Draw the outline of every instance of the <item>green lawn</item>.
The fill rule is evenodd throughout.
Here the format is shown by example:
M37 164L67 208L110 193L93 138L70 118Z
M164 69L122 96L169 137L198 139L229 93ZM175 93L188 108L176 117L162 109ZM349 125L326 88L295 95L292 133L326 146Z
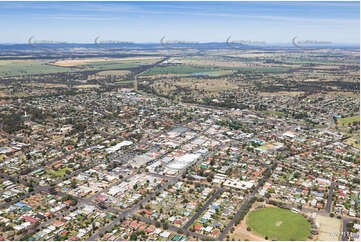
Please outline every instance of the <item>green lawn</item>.
M339 124L342 125L348 125L350 122L351 124L355 121L359 123L360 121L360 116L358 115L356 116L355 116L343 118L338 119Z
M289 240L298 240L302 241L306 240L310 234L311 225L302 215L294 213L290 210L277 208L262 208L252 211L248 216L247 221L247 225L252 228L252 231L264 237L267 236L269 240L273 239L282 241Z
M58 169L57 171L53 170L48 170L47 173L51 175L55 175L57 177L63 177L67 175L66 172L67 170L71 172L73 171L69 168L64 168L62 169Z

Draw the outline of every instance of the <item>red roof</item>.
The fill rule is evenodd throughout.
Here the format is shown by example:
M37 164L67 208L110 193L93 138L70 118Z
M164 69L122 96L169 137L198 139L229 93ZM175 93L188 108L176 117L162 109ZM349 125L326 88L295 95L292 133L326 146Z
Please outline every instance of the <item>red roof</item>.
M64 223L60 221L56 221L55 224L55 226L60 226Z
M196 225L195 228L195 230L198 230L202 228L202 226L200 225Z
M139 226L137 222L135 221L133 221L130 225L131 227L135 229Z
M150 233L154 231L154 228L151 226L149 226L145 231L148 233Z
M72 200L68 200L63 203L69 204L72 204L73 201Z
M175 223L181 225L183 223L179 220L175 220Z
M96 199L100 202L103 202L107 199L103 196L100 196Z
M24 216L23 219L32 223L34 223L38 222L38 220L34 218L32 218L28 216Z
M152 215L152 211L146 210L145 209L145 213L149 215Z

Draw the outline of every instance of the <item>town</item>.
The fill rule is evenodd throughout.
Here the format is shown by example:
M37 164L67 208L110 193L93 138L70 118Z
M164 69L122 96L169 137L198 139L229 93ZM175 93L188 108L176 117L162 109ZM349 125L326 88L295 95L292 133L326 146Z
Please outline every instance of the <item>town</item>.
M242 220L249 210L258 207L279 207L302 213L312 226L306 239L327 238L332 230L326 232L330 225L345 232L359 233L359 149L344 141L348 139L337 127L344 118L327 118L336 113L341 117L348 117L358 106L354 99L339 96L334 100L336 110L330 109L329 102L318 102L316 106L306 99L298 105L306 105L305 109L328 109L326 114L312 116L315 122L328 124L322 129L312 128L294 118L268 118L257 111L209 107L184 103L178 103L127 88L121 88L116 91L98 94L94 91L70 96L36 97L26 103L26 107L19 104L20 100L2 103L2 114L21 112L23 124L16 126L22 128L11 134L4 131L10 124L3 128L1 135L1 238L8 240L193 240L253 239L249 231L243 231ZM350 126L359 130L359 123ZM323 98L318 95L309 98Z
M360 241L360 2L254 2L250 1L220 2L156 2L78 1L0 2L0 24L3 28L0 43L0 241Z

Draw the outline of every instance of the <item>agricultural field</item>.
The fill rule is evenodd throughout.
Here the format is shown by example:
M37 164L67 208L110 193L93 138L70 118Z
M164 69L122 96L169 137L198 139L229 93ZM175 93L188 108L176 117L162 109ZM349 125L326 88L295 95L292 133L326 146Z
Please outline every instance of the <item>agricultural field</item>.
M283 240L306 240L310 234L311 224L302 215L294 213L289 210L277 208L263 208L252 211L248 216L247 221L247 225L257 234L268 237L268 239Z
M80 71L89 70L111 70L132 68L139 67L139 66L152 64L161 59L158 57L148 57L146 58L132 58L110 59L87 59L65 60L54 62L34 60L29 61L27 60L0 60L0 76L5 77L16 76L37 75L44 74L76 72ZM114 75L114 73L110 73L110 75Z
M48 64L44 62L36 61L0 61L0 76L5 76L3 77L11 76L15 76L39 74L46 74L53 73L66 72L70 72L73 70L70 68L54 66Z
M141 74L147 76L162 74L193 74L198 75L200 74L211 75L211 73L219 71L223 71L225 70L218 67L208 66L199 66L185 65L181 64L183 65L176 65L164 66L154 67L147 71ZM232 70L231 68L225 69L226 70Z
M110 70L108 71L102 71L97 73L96 75L106 76L109 75L121 76L125 76L131 73L130 71L126 70Z
M261 59L255 58L225 58L213 56L209 58L199 57L185 58L181 59L175 58L174 61L182 64L196 66L211 66L228 69L229 68L235 69L241 71L249 71L278 73L287 71L291 68L299 67L299 65L291 65L293 64L286 65L282 65L268 64L262 63Z
M147 64L151 64L155 62L160 60L160 57L131 57L127 58L95 58L75 59L70 59L57 61L53 63L52 64L56 66L67 67L76 67L90 65L102 63L104 63L104 64L113 62L116 63L120 63L139 64L143 65Z
M101 86L97 84L83 84L85 85L80 85L74 86L74 88L81 89L87 89L94 88L98 88Z

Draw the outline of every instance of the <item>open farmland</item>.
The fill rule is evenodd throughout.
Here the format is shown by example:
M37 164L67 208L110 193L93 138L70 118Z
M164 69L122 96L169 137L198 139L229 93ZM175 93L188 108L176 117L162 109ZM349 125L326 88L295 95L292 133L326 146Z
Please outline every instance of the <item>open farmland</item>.
M3 76L17 76L26 75L41 74L45 74L63 72L68 72L73 70L70 68L60 67L49 65L46 63L38 61L15 62L11 61L0 61L0 75Z
M58 66L65 67L90 65L104 62L104 64L108 62L121 63L143 64L151 64L155 62L160 60L160 57L130 57L128 58L94 58L74 59L70 59L57 61L53 63L53 65Z
M222 69L217 67L209 66L202 66L182 65L169 65L171 66L154 67L147 71L141 74L146 76L162 74L188 74L205 73L218 71L222 71ZM232 68L224 68L227 70L231 69L232 71Z

